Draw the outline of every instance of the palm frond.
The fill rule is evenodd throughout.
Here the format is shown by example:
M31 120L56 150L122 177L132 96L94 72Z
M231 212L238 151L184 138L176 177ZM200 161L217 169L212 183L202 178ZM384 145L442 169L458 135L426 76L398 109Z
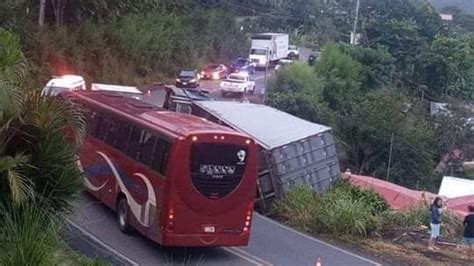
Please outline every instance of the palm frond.
M2 79L2 75L0 75L0 122L19 116L21 112L22 108L22 93L20 89L10 84Z
M32 185L30 181L23 173L23 172L28 165L28 157L22 154L18 154L14 156L16 157L6 156L0 158L0 174L3 174L7 179L12 200L15 204L19 204L23 203L32 196Z
M72 130L73 136L77 144L80 144L86 132L85 119L78 109L73 107L71 104L57 100L58 99L47 97L43 97L37 92L30 92L25 95L23 105L24 103L24 112L23 117L27 123L36 127L42 130L49 130L55 132L66 132L66 130Z
M28 65L26 60L21 50L21 45L19 37L10 31L0 28L0 79L8 83L17 85L21 83L25 77L28 72Z

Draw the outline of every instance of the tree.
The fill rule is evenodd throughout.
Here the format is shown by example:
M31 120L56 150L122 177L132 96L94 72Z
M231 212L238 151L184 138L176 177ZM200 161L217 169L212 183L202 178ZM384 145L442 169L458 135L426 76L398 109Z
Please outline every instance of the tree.
M451 96L462 99L471 99L474 95L474 88L469 86L471 72L474 67L474 47L471 47L468 38L461 36L447 36L439 34L433 41L430 46L425 49L418 64L420 75L424 84L428 86L428 91L430 95L439 98L442 96Z
M75 153L78 146L72 144L65 134L66 130L73 129L75 140L80 141L84 133L84 120L77 110L66 103L60 102L55 99L42 97L38 93L19 89L26 74L26 67L18 38L11 32L0 30L0 82L0 202L10 202L17 205L30 200L40 201L55 210L64 210L69 208L69 201L77 194L81 187L80 174L75 166Z
M313 69L305 65L294 65L278 74L270 83L269 103L278 108L317 123L322 123L332 127L338 144L341 164L352 169L357 173L386 178L390 168L390 180L400 184L412 187L428 184L433 170L434 146L434 138L432 129L419 112L410 110L410 100L400 92L393 89L389 76L394 66L384 66L385 62L394 62L385 49L375 49L332 44L326 46L320 60ZM392 143L393 149L390 157L390 147Z

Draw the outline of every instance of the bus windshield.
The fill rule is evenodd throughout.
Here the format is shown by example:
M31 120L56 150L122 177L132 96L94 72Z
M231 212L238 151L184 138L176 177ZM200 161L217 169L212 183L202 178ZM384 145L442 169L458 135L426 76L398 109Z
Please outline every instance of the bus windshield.
M247 162L247 156L248 150L244 145L213 143L199 143L192 145L191 152L191 158L190 165L192 182L198 191L205 196L211 199L219 199L231 193L239 184L244 174Z

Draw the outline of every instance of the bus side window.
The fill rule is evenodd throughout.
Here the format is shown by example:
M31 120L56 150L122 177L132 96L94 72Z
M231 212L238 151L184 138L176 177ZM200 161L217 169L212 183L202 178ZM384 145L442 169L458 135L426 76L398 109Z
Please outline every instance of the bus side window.
M96 138L104 141L108 133L108 129L109 119L104 115L102 114L98 116L98 123L96 133Z
M142 130L141 129L134 126L133 125L131 132L131 133L127 155L136 160L140 152L141 147L140 142L141 134Z
M106 136L105 137L105 142L110 145L117 148L117 141L119 136L120 122L117 120L113 118L110 118L109 120L109 124Z
M152 168L162 174L165 174L167 165L167 161L170 148L170 143L165 140L161 139L158 139L156 146L154 157L153 156Z
M123 152L126 152L128 148L130 133L131 125L125 122L121 122L120 128L116 141L116 148Z
M148 132L143 130L142 133L142 137L140 143L142 148L138 158L139 161L147 165L150 165L153 157L153 152L155 148L156 144L157 137Z
M89 134L93 136L94 137L98 138L99 134L98 133L99 126L101 121L101 116L99 113L95 112L92 111L87 119L87 125Z

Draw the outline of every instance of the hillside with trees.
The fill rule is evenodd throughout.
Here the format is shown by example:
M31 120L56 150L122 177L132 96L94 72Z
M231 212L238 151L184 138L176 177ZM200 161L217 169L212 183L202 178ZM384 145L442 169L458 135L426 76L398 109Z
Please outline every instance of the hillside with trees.
M453 6L460 8L463 12L468 13L474 13L474 3L470 0L430 0L434 7L441 10L442 9L446 7Z

